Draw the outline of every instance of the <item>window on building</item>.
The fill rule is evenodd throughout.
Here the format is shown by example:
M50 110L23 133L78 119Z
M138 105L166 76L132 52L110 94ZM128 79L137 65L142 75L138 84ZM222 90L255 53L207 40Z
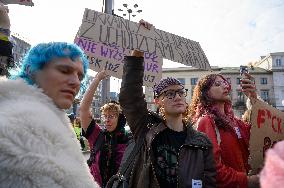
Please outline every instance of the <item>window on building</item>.
M260 91L261 97L262 99L267 102L269 101L269 90L262 90Z
M263 84L267 84L267 78L260 78L260 83Z
M245 99L244 95L242 91L238 90L237 93L237 102L244 102L245 100Z
M177 80L179 80L184 86L185 84L185 78L177 78Z
M198 80L198 78L191 78L191 85L196 85Z
M241 82L241 78L237 78L236 83L237 84L239 85Z
M278 67L282 66L282 64L281 59L276 59L276 66Z

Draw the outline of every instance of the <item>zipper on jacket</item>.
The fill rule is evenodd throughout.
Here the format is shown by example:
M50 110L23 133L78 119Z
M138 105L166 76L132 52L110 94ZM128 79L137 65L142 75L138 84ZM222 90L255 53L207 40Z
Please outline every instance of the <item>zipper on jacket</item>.
M151 159L151 152L150 154L151 150L151 146L155 138L159 132L155 132L155 133L151 141L151 143L149 147L148 146L148 151L150 159L150 164L152 168L154 177L158 185L159 188L160 186L160 185L156 175L154 165Z
M154 166L152 162L151 163L150 161L153 172L154 177L157 182L159 188L160 186L160 185L156 175Z
M129 178L129 182L127 183L130 183L130 178L133 177L134 166L137 160L138 159L135 159L132 167L130 168L132 168L130 174L128 178Z
M176 164L177 168L177 169L179 169L179 161L180 153L181 149L187 144L184 144L180 146L177 156L177 166ZM177 179L177 187L179 187L179 174L178 176L179 172L178 174L179 170L178 170L177 171L177 175L176 173Z

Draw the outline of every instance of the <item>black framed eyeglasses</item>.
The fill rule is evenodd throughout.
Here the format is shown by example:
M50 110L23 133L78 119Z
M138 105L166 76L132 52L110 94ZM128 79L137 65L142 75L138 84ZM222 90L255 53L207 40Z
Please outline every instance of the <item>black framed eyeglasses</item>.
M187 95L187 93L188 89L181 89L175 90L169 89L171 90L167 90L161 93L159 96L164 95L166 98L171 99L175 98L176 94L178 94L181 98L184 97L184 99Z

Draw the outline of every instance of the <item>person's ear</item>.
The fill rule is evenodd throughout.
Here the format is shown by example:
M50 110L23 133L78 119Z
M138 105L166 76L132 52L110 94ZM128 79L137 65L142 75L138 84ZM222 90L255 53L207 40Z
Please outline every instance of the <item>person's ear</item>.
M159 107L159 109L162 105L163 107L163 100L160 98L154 98L154 101L155 105Z

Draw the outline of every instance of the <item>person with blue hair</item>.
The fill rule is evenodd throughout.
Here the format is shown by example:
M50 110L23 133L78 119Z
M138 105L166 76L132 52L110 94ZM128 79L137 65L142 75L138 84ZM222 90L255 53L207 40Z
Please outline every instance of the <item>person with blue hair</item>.
M99 187L90 173L86 162L80 150L80 146L67 115L64 110L70 108L80 88L81 82L85 75L88 67L88 61L83 52L77 45L64 42L52 42L48 43L42 43L31 48L24 58L20 72L15 76L13 80L0 81L0 102L1 106L0 117L0 172L0 187L19 187L23 188L38 187L66 187L70 188L81 187Z

